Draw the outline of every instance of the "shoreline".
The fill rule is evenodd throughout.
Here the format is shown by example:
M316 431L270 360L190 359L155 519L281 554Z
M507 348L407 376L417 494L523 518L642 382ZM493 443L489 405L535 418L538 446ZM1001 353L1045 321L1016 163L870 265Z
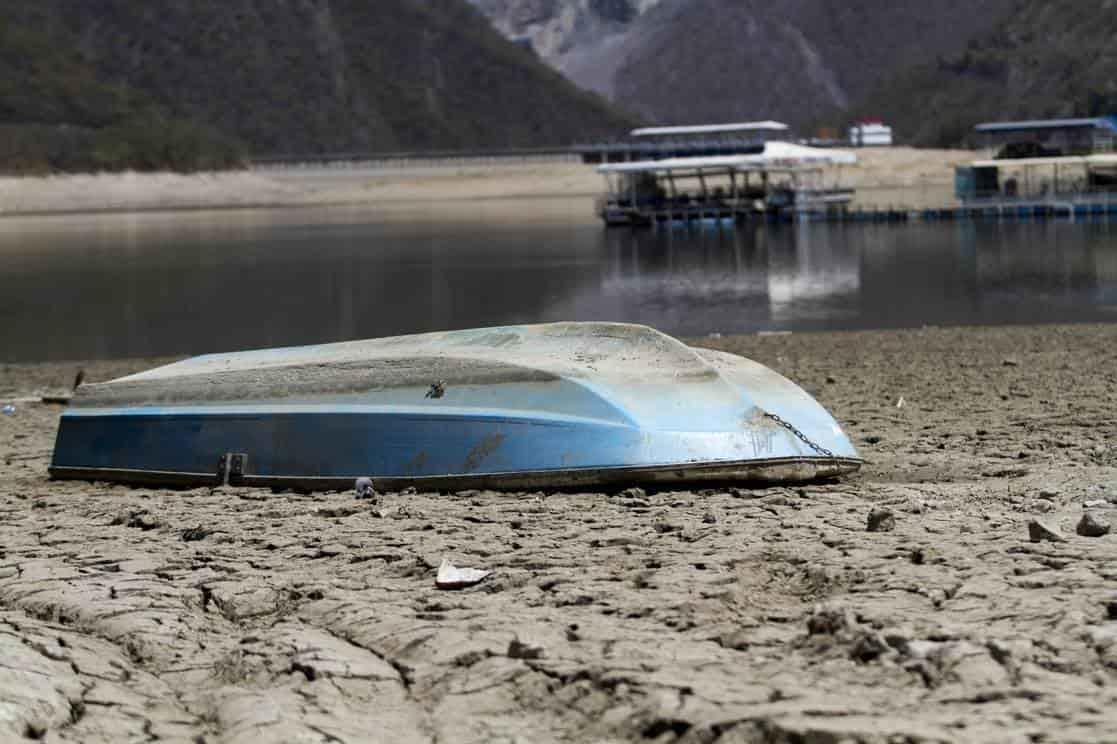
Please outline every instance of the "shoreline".
M592 166L573 162L541 162L460 164L398 168L356 167L261 168L252 170L184 175L168 173L79 174L38 177L0 177L0 217L29 217L126 213L356 206L383 207L389 211L404 205L531 199L593 199L603 193L603 182ZM885 206L905 196L913 207L953 202L951 166L975 156L972 152L892 148L881 150L859 150L861 164L827 173L862 192L853 204L864 207Z
M0 739L36 731L61 740L108 742L140 735L230 741L312 738L359 739L373 729L401 741L600 740L708 741L720 736L745 741L1083 742L1109 737L1117 698L1117 535L1082 537L1075 529L1085 512L1117 524L1117 456L1113 455L1112 325L1084 324L747 335L690 339L692 344L743 354L790 377L834 413L867 462L860 474L834 482L791 487L603 493L383 493L370 502L348 493L297 494L225 488L176 491L48 480L45 472L61 407L27 404L0 418L0 546L0 698L8 701ZM79 363L0 365L0 397L68 388ZM434 578L440 559L496 572L473 590L438 592ZM147 368L166 359L83 363L91 383ZM872 510L891 511L892 529L867 530ZM1031 539L1034 521L1060 542Z

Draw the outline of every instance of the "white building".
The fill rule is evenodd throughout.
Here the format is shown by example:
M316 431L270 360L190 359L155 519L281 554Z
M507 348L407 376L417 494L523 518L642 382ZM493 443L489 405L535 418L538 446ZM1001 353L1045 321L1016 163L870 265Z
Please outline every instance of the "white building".
M893 132L891 127L883 124L880 120L865 120L858 123L850 128L849 139L851 144L856 147L879 146L891 146L893 142Z

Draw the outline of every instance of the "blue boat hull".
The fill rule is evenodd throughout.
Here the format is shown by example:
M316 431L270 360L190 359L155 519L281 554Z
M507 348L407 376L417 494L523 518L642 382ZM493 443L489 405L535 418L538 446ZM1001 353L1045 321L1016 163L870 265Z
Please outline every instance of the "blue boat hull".
M371 476L381 488L413 486L439 489L564 487L612 483L669 483L721 481L800 481L846 474L861 465L855 450L827 412L798 388L767 369L738 358L687 349L703 360L685 370L689 378L614 374L578 376L540 364L528 374L483 370L491 379L479 379L475 364L441 395L430 395L429 375L383 387L330 380L331 388L318 394L300 384L313 374L307 366L282 367L283 393L270 381L259 400L222 400L246 396L243 374L224 365L215 376L200 378L196 368L109 383L62 417L51 468L52 477L182 485L221 483L314 489L348 489L358 477ZM280 374L256 359L246 368L255 384Z

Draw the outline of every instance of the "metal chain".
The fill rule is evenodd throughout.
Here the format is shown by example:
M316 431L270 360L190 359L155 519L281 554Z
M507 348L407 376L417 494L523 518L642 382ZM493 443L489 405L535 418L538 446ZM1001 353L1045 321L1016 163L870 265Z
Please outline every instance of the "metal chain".
M833 458L834 456L833 452L813 442L797 428L777 415L771 413L765 412L764 417L771 420L780 426L786 429L808 446L824 457Z

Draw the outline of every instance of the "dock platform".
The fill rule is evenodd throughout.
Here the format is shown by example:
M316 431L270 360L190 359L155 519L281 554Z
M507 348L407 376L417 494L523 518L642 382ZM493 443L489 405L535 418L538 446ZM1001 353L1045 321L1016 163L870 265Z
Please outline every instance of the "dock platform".
M902 207L865 208L851 207L785 215L780 217L816 220L862 222L948 221L971 220L1071 220L1086 218L1117 218L1117 200L1105 198L1095 200L1087 199L1068 201L1030 202L1001 202L957 205L929 208L913 209Z
M933 208L879 207L862 208L836 204L824 209L788 209L764 212L732 206L697 206L618 212L617 219L605 221L612 226L648 226L667 223L724 222L794 222L798 221L868 223L934 222L978 220L986 221L1099 220L1117 219L1117 199L1019 203L1007 202L937 207Z

